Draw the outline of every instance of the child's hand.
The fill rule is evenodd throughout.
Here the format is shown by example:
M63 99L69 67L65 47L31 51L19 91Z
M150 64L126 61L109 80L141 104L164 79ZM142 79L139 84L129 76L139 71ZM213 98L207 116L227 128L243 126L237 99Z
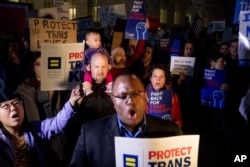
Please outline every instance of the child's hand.
M74 107L77 107L82 101L83 95L84 95L82 87L82 84L79 84L75 87L77 88L75 88L71 91L71 95L69 100L71 105Z

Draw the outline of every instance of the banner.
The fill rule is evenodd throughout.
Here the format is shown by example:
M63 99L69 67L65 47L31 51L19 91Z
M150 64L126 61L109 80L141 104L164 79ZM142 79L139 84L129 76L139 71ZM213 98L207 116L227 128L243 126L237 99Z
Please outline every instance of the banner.
M84 47L85 43L83 42L81 43L59 44L42 44L41 49L42 60L41 79L41 90L69 90L73 89L76 85L82 81L82 70L81 72L82 65L82 61L84 57Z
M180 72L184 72L185 75L189 76L193 76L195 60L195 57L189 57L175 56L171 56L170 66L170 70L171 74L175 74L179 75Z
M135 39L139 40L139 39L143 40L147 40L148 38L148 31L146 27L145 29L146 15L146 0L134 0L134 2L128 19L125 30L125 39Z
M41 44L44 43L52 44L59 43L75 43L76 41L76 37L77 25L76 21L72 21L54 20L50 19L34 18L29 18L30 36L30 50L33 51L40 51L41 49Z
M204 69L204 70L204 83L201 90L201 105L206 106L208 106L218 108L224 108L225 106L225 92L222 90L220 88L222 84L226 83L226 80L227 74L225 70L206 69Z
M250 9L250 0L236 0L235 9L233 24L237 23L238 21L239 23L239 19L240 11L249 11Z
M114 5L106 6L101 6L98 10L100 21L101 27L115 26L116 22L116 21L118 18L122 19L126 19L126 15L125 4L118 4Z
M240 14L240 19L239 32L238 49L238 60L239 66L250 66L250 11L241 11Z
M183 167L198 167L198 157L199 139L199 135L183 135L181 136L168 137L158 138L151 138L153 139L145 138L133 138L119 137L115 137L116 166L119 167L132 167L130 166L137 167L176 167L174 166Z

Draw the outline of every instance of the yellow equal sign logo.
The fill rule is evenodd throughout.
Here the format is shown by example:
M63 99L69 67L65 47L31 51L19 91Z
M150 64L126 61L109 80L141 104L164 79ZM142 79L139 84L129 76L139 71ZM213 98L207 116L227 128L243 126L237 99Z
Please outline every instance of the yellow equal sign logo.
M132 155L124 154L123 157L123 166L126 167L138 167L138 156L136 155Z
M61 57L49 57L48 60L48 69L61 69Z

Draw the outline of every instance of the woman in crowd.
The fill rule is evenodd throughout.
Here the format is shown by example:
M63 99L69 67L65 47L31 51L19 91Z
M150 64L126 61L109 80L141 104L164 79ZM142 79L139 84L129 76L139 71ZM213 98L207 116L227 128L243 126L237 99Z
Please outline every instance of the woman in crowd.
M44 167L51 166L55 165L55 161L49 151L44 142L63 132L70 118L71 118L75 115L77 107L80 103L83 95L83 93L81 85L79 85L74 89L72 91L69 99L61 110L55 117L48 118L42 121L34 121L28 122L28 121L25 115L25 109L22 100L11 90L6 88L0 92L0 148L1 152L0 157L0 166L9 167L29 166L36 167Z
M170 73L167 66L162 64L156 64L151 67L150 72L150 79L151 83L146 87L146 90L148 102L148 114L167 120L175 122L181 129L182 126L182 119L180 107L180 103L178 95L171 89L172 82L171 78Z
M64 91L45 91L41 90L41 56L40 52L36 52L30 56L31 58L30 60L26 79L17 87L16 93L22 98L25 109L25 113L27 117L28 121L39 120L43 120L55 116L62 106L66 99L68 92ZM58 155L60 160L62 161L64 154L63 155L64 136L60 135L53 139L48 143L52 149L56 151Z

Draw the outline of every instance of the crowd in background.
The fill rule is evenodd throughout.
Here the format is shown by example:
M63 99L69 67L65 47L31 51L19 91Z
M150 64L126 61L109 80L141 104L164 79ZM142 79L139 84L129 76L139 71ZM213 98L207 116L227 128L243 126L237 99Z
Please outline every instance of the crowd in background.
M243 117L239 111L241 100L246 94L250 86L250 78L249 67L238 67L238 40L226 41L218 41L214 40L212 35L206 35L205 37L185 39L180 36L181 44L179 56L196 57L194 72L194 76L186 76L182 73L175 75L170 75L170 60L169 51L162 52L159 46L149 41L139 40L136 46L130 47L128 40L124 39L120 47L112 49L106 48L110 55L112 60L112 67L110 71L114 79L125 70L134 72L142 80L145 87L149 90L149 85L154 86L153 76L161 75L164 79L162 88L175 93L178 97L178 102L172 103L173 106L180 105L178 113L176 117L176 122L181 128L184 134L201 134L200 149L207 151L207 155L203 153L199 158L199 163L205 166L212 166L219 162L221 166L226 166L227 158L239 154L248 153L250 141L248 137L249 129L248 117ZM0 67L4 73L6 84L12 88L23 100L27 117L29 121L36 120L42 120L49 117L55 116L65 103L68 96L69 91L44 91L40 90L41 78L41 52L31 52L29 49L29 38L27 34L17 35L2 35L0 41ZM86 122L95 119L111 114L115 112L112 107L112 103L102 87L92 84L93 89L102 90L104 91L100 96L104 97L106 100L99 103L95 99L91 99L95 94L90 95L89 100L84 102L80 109L86 112L73 120L64 136L59 136L48 144L58 153L58 158L64 165L69 163L75 142L80 130L80 126ZM228 74L227 85L223 89L226 93L226 105L224 109L211 108L201 106L200 99L200 93L203 82L203 72L204 68L220 69L217 65L218 62ZM106 37L102 37L102 47L110 46L110 41L105 41ZM214 154L208 164L203 164L206 157L210 154ZM71 131L73 127L77 127L75 131ZM95 110L95 114L91 113L92 110ZM159 71L153 71L156 69L162 69Z

